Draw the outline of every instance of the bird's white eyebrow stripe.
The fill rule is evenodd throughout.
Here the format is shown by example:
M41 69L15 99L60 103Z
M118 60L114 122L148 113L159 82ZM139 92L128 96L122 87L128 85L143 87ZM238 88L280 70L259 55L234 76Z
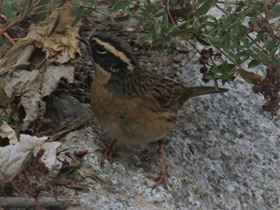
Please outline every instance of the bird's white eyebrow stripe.
M130 59L122 52L117 50L114 46L107 42L105 42L95 37L92 39L94 40L99 44L103 46L110 52L122 60L122 61L128 65L128 69L130 70L134 70L134 66L132 64Z

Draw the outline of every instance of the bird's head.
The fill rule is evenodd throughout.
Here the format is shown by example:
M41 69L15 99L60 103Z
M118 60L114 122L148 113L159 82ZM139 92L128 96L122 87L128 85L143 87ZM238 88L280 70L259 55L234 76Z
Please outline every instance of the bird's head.
M115 36L107 34L94 34L89 38L77 37L80 41L86 44L90 50L93 58L96 64L98 65L106 71L110 73L123 74L131 73L135 71L138 65L134 57L131 47L127 43Z

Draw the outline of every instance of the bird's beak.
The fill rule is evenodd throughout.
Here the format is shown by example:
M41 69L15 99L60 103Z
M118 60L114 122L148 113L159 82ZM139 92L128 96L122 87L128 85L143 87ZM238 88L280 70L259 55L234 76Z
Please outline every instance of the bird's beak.
M84 37L75 37L82 42L87 45L89 45L89 39Z

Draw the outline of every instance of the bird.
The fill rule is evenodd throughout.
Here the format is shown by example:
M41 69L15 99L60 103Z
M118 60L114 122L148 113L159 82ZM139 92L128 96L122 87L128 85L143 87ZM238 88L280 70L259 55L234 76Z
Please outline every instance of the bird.
M115 139L105 150L102 157L101 164L107 159L111 160L114 145L117 141L123 144L130 145L139 145L159 141L161 154L161 170L158 177L151 177L155 182L153 189L161 185L167 189L167 185L165 163L165 153L164 144L166 137L174 126L178 111L187 100L193 97L206 94L227 92L228 89L203 86L188 87L173 80L147 70L140 67L131 47L128 43L112 34L104 33L100 33L85 37L78 37L76 38L86 45L90 53L95 64L95 74L91 86L91 107L98 121L108 132Z

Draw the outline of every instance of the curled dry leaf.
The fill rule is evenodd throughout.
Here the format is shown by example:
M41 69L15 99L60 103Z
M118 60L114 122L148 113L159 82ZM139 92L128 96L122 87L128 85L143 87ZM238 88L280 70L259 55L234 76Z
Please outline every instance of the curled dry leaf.
M61 78L65 78L69 83L72 83L74 79L74 68L72 65L68 64L57 66L49 64L44 72L42 73L38 70L29 71L25 70L18 72L14 72L6 76L6 85L4 89L8 96L11 97L15 93L24 93L21 99L22 106L24 107L26 115L23 121L23 127L27 128L30 123L37 119L41 119L43 117L46 105L42 98L50 94L54 91L58 84Z
M259 81L264 80L262 79L264 78L259 75L253 72L248 71L243 69L236 69L236 71L243 79L249 83L251 83L255 81Z
M57 148L62 144L59 142L48 142L44 144L43 144L41 149L42 149L45 151L42 157L41 156L41 160L50 171L52 175L57 174L62 166L62 162L57 160Z
M47 139L47 137L42 137L40 138L36 137L32 137L28 135L21 134L20 137L21 141L20 142L15 144L16 145L9 145L4 147L0 147L0 183L6 184L4 183L8 181L9 181L24 169L32 158L32 152L35 147L42 146L42 145Z
M42 74L40 74L39 70L27 71L28 70L23 70L19 72L17 71L7 75L6 80L6 85L4 89L8 96L11 97L15 93L22 93L23 95L21 98L21 103L24 108L26 115L23 121L23 128L27 128L30 123L39 118L43 117L45 107L45 103L42 99L41 92L41 88Z
M74 81L74 68L73 66L69 64L64 64L66 65L55 66L57 65L49 65L46 70L44 74L43 85L41 91L42 96L44 97L48 95L53 92L56 88L58 83L56 82L58 81L62 78L66 79L69 83L73 83Z
M16 137L16 133L6 122L2 122L4 123L0 126L0 137L3 138L7 138L9 139L9 143L10 145L15 144L18 142L17 135Z
M20 141L14 145L9 145L4 147L0 147L0 183L3 184L11 180L24 169L25 169L33 158L37 156L38 152L43 150L44 154L42 155L41 160L49 169L52 174L57 174L63 164L57 160L57 148L62 144L59 142L45 142L49 137L39 137L22 134L20 136Z
M2 87L0 85L0 97L4 86L4 92L8 97L12 97L15 94L21 94L21 103L23 106L26 114L23 123L23 130L27 129L30 124L44 115L45 107L45 103L42 99L46 96L50 95L56 88L61 78L65 78L70 83L72 83L74 79L74 68L70 65L80 59L80 53L78 47L78 41L76 38L78 35L80 24L76 24L73 28L71 25L75 18L74 13L71 11L69 3L66 3L60 13L58 11L54 11L41 26L37 26L32 29L25 38L21 39L14 45L0 62L0 75L6 73Z

